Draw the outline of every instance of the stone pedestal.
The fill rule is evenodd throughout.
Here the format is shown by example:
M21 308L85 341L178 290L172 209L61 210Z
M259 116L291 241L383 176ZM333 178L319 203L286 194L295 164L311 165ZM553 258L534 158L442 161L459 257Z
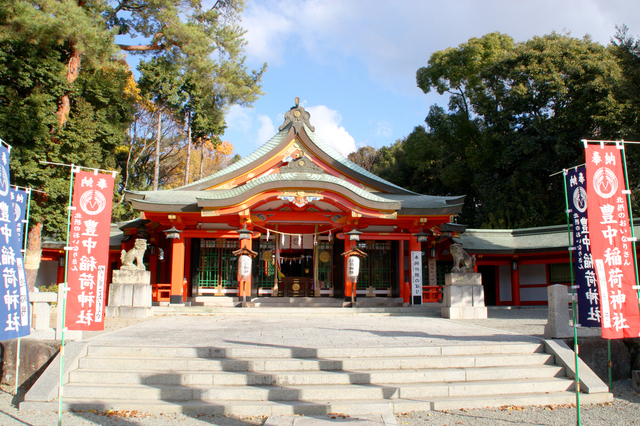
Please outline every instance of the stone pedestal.
M569 314L569 298L567 286L559 284L547 286L548 298L548 320L544 330L544 337L548 339L566 338L573 337L573 332L570 325Z
M441 317L452 319L487 319L487 309L484 302L484 293L482 285L481 274L477 273L459 273L453 272L445 275L445 285L443 289L443 301L444 305L441 309Z
M57 294L52 292L29 292L29 301L32 306L32 328L36 331L40 331L49 330L51 327L50 323L51 321L51 311L50 304L57 302Z
M146 318L152 315L152 287L150 283L150 272L143 270L133 270L124 269L113 271L113 281L110 285L108 306L106 308L106 316L111 317Z

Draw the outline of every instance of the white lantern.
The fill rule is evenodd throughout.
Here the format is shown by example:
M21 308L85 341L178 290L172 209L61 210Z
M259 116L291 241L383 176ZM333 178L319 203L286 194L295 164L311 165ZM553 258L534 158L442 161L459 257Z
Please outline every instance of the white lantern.
M347 262L347 277L348 277L350 281L356 282L358 277L359 271L360 260L358 256L349 256Z
M241 255L238 259L238 273L242 279L245 279L251 275L251 268L252 260L250 256L246 255Z

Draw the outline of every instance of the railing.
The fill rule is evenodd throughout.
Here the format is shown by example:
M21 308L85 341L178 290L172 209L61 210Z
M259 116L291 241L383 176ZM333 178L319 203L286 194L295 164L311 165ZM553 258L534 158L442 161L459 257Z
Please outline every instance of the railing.
M442 286L423 286L423 303L438 303L442 301Z

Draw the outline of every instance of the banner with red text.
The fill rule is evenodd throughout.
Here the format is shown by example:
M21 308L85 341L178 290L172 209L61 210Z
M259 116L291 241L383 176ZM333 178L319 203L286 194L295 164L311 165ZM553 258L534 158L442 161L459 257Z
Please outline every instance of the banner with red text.
M109 255L109 245L111 212L114 178L111 174L101 174L81 171L75 173L69 242L69 259L67 267L67 294L65 324L68 330L104 330L104 310L106 299L106 284Z
M593 264L596 271L600 297L600 307L602 331L602 337L610 339L638 337L640 332L640 313L637 292L634 288L636 280L633 246L631 240L631 228L621 151L624 146L591 144L585 147L585 154L587 177L588 211L588 220Z

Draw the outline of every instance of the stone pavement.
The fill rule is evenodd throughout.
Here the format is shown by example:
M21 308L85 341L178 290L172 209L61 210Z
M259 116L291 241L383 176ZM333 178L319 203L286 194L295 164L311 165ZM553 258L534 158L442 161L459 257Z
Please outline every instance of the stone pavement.
M538 342L539 338L457 321L439 318L412 316L352 315L329 315L323 316L285 315L238 316L228 315L181 315L154 317L144 322L119 330L99 335L85 340L91 345L204 347L216 347L229 348L250 345L261 345L266 347L305 348L374 347L396 347L458 345L472 345L499 342L507 343Z

